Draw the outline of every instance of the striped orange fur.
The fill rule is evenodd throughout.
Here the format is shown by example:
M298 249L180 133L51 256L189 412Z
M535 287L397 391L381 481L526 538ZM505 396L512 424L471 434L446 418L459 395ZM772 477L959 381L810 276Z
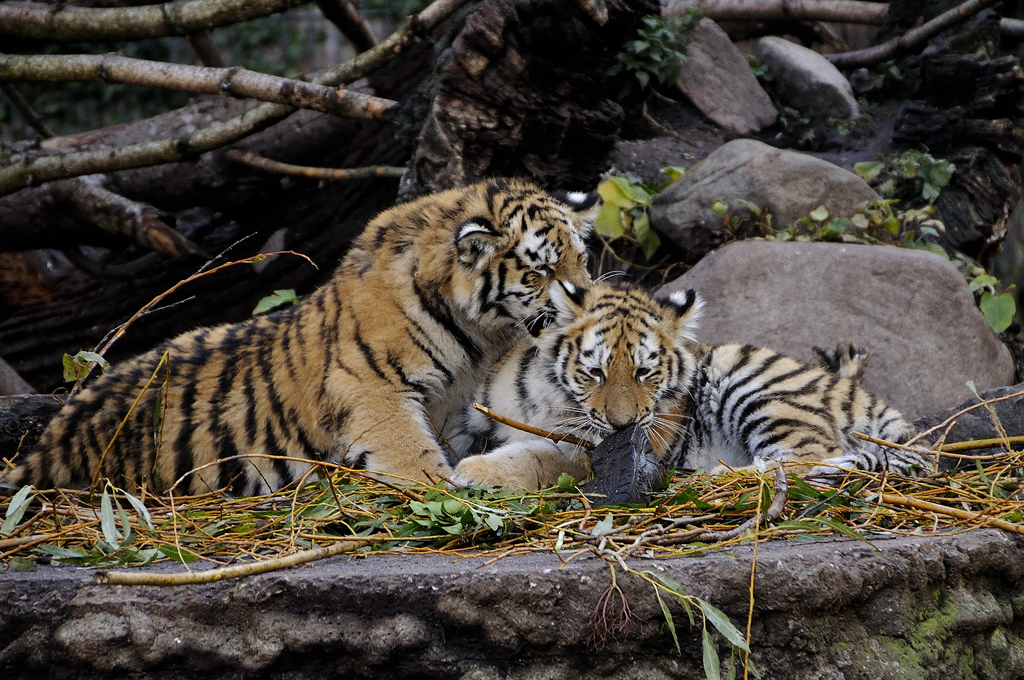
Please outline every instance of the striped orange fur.
M120 485L160 492L197 467L177 491L199 493L228 487L236 495L273 491L301 477L315 460L340 462L416 481L453 472L438 443L434 425L443 429L491 363L516 341L531 323L541 324L550 313L548 290L552 280L588 285L585 247L595 196L577 193L552 195L524 180L494 180L421 198L386 211L370 222L329 281L293 308L238 323L193 330L107 372L65 406L44 433L36 450L5 476L8 484L47 487L86 487L99 475Z

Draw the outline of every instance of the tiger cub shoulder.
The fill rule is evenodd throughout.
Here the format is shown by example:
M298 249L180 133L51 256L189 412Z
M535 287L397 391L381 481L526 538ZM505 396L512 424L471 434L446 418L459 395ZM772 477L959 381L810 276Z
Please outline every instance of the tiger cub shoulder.
M555 313L547 291L554 280L580 286L589 284L585 244L597 197L580 193L551 194L524 180L498 179L427 196L386 210L370 222L328 282L291 309L247 321L191 331L104 374L68 404L46 429L37 448L5 475L7 484L84 488L103 476L129 488L144 487L156 493L177 484L177 493L199 493L226 488L236 494L267 493L306 476L315 461L350 464L411 481L451 473L451 466L437 441L434 424L443 427L469 395L485 368L530 328L536 331Z

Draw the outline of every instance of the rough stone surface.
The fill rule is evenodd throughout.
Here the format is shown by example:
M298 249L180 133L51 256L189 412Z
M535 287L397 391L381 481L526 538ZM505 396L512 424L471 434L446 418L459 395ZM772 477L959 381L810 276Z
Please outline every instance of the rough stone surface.
M774 216L771 223L777 228L784 228L824 204L832 216L852 215L858 202L877 200L878 196L869 185L853 173L824 161L802 153L778 149L754 140L744 139L730 142L719 148L689 170L684 176L655 198L650 216L653 227L671 239L695 261L734 236L723 227L723 216L712 211L711 207L717 201L724 201L735 208L737 199L746 199Z
M28 383L0 356L0 396L11 395L34 393L36 390Z
M1024 383L987 390L953 407L922 416L913 422L922 431L941 425L935 436L945 433L945 443L999 438L1003 436L1024 436ZM1006 450L1001 447L990 448L965 452L976 456ZM943 458L941 468L946 469L955 467L953 458ZM977 407L980 401L1002 399L983 407ZM947 432L945 422L954 416L956 416ZM973 465L973 461L968 461L968 466ZM970 407L976 407L965 413Z
M743 342L767 347L806 362L815 362L812 347L831 347L848 340L871 352L865 376L866 387L911 418L949 407L973 395L964 383L972 379L979 390L1012 384L1015 370L1008 350L989 329L962 277L947 260L930 253L885 246L743 241L730 244L705 258L689 272L660 289L659 297L678 289L693 288L708 302L697 336L700 341L712 343Z
M770 36L758 40L754 47L754 55L772 72L776 95L786 104L801 111L812 111L835 117L849 119L859 115L859 107L849 82L837 68L821 55L814 51L778 37Z
M779 114L767 94L758 82L745 58L721 28L712 20L704 18L688 33L687 58L682 67L676 85L703 114L720 126L738 135L749 135L775 122Z
M41 566L35 573L5 573L0 595L0 674L7 680L146 678L448 678L464 680L518 678L703 679L699 627L689 628L677 603L670 604L683 653L677 653L650 584L620 572L617 581L640 625L618 638L595 646L589 619L610 581L608 564L590 557L576 559L563 568L556 556L536 554L485 564L483 559L420 555L338 558L295 569L234 581L188 587L96 586L87 570ZM855 541L769 542L758 546L752 629L752 658L765 678L792 680L907 680L930 678L1016 678L1024 673L1024 538L993 530L980 530L952 536ZM752 550L748 545L701 557L632 562L632 569L656 571L678 580L691 593L716 605L742 628L747 616Z

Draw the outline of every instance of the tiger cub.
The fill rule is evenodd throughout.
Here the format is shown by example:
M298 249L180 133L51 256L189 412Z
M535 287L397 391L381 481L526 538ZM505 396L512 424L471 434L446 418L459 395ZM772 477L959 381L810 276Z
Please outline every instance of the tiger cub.
M689 392L696 378L698 357L692 352L693 334L704 304L691 290L671 295L663 305L639 289L596 283L589 288L553 284L550 295L557 312L555 319L534 342L520 342L492 368L474 399L511 419L595 443L626 425L639 424L659 459L671 458L685 429L690 407ZM553 485L564 471L581 480L588 477L587 453L578 445L548 440L498 423L469 408L464 416L464 433L453 440L458 456L474 451L471 444L486 439L491 451L465 457L457 464L452 482L465 485L536 489Z
M6 475L7 484L46 487L86 487L97 473L120 484L160 492L194 469L177 491L196 494L227 487L237 496L271 492L303 476L313 460L339 462L412 480L452 473L435 432L457 413L490 365L532 325L538 329L553 312L547 293L553 280L580 287L589 283L585 243L597 197L581 193L547 194L529 181L497 179L424 197L385 211L370 222L329 281L293 308L241 322L190 331L108 372L68 403L46 429L36 450Z
M752 465L755 457L805 464L805 471L827 472L836 468L889 469L909 475L927 467L928 461L916 453L885 448L856 439L849 433L860 432L901 444L916 430L897 412L859 385L866 355L846 345L821 355L827 366L809 366L768 349L736 344L716 346L693 343L693 333L704 303L691 291L675 292L662 304L638 289L595 283L589 290L555 284L550 295L557 310L556 321L542 332L536 342L521 341L492 370L475 398L505 416L545 429L597 442L615 430L634 423L640 425L663 464L703 469L716 474ZM474 412L466 412L464 442L486 438L493 451L466 457L456 466L453 482L470 485L537 488L553 484L563 471L581 480L587 475L586 458L578 447L547 440L501 425Z

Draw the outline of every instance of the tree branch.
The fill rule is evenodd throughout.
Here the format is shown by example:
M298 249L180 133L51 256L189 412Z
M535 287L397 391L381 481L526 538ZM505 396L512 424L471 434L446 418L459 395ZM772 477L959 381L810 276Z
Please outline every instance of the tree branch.
M209 31L204 31L187 36L187 41L199 59L203 66L218 68L222 68L228 65L221 55L211 38Z
M233 118L181 137L143 142L111 149L86 150L50 156L17 159L10 165L0 168L0 196L49 181L85 175L137 168L193 159L200 154L220 148L258 131L266 128L293 113L297 109L283 104L265 103ZM412 17L386 40L344 64L314 74L309 80L316 85L335 86L354 81L376 70L396 57L420 35L425 34L471 0L436 0L418 15Z
M344 117L383 120L399 103L364 94L251 71L242 67L218 68L174 64L130 58L113 53L104 55L0 55L0 81L31 81L62 82L95 81L107 83L124 83L206 94L219 94L289 105Z
M30 2L0 2L0 34L28 38L63 41L120 41L169 36L187 35L278 13L304 3L308 0L177 0L169 3L117 8L82 8L71 5Z
M136 202L105 189L102 185L103 178L99 174L56 182L53 187L53 194L58 200L65 201L73 208L74 215L78 218L111 233L122 235L132 242L152 250L180 259L197 252L198 247L163 221L163 213L152 206Z
M974 16L990 5L995 4L998 0L968 0L960 5L937 16L919 27L909 31L900 37L867 49L839 54L825 55L827 59L839 68L857 68L881 62L911 51L931 38L954 25Z
M343 169L302 166L275 161L259 155L235 149L231 149L223 153L226 159L271 173L319 179L342 180L363 179L380 177L401 178L404 172L404 167L383 166Z
M693 5L699 7L705 16L716 21L751 21L806 20L873 25L882 25L887 17L889 5L855 0L761 0L754 2L747 0L699 0L674 3L668 7L668 14L680 14Z
M376 44L376 40L369 28L356 10L355 6L348 0L316 0L316 4L325 18L335 25L345 38L350 42L357 53L365 52L370 49Z
M0 83L0 92L4 93L15 107L25 119L26 123L34 129L44 138L51 138L55 136L45 123L34 110L31 105L18 90L8 83Z

